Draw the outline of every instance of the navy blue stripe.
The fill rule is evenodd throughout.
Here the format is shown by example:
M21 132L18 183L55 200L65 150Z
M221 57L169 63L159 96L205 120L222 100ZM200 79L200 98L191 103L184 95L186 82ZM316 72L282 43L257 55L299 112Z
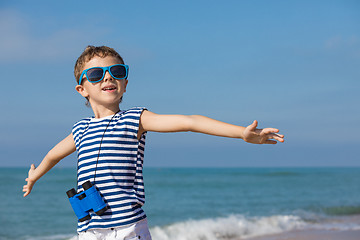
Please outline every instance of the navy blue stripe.
M126 139L129 139L129 142L138 142L137 140L135 141L134 140L137 135L137 132L133 132L133 134L125 134L122 132L117 132L117 133L112 135L108 134L105 134L103 138L103 143L109 143L116 144L120 142L121 144L121 141L128 142ZM102 136L101 132L99 135L87 136L83 136L82 140L81 138L82 143L86 142L87 141L92 141L91 145L96 143L100 143ZM111 137L112 138L116 137L118 139L122 138L126 140L107 139Z
M96 184L102 184L113 183L115 182L120 184L123 183L132 183L134 182L133 178L132 180L124 179L117 179L101 180L96 180L98 179L95 180ZM130 185L123 186L125 185L121 185L121 188L126 189L131 189L134 187Z
M112 128L108 127L106 134L114 132L132 132L136 131L137 130L126 128ZM89 129L86 134L97 135L97 133L101 136L102 136L106 127L106 126L102 128L89 128Z
M125 115L124 117L124 115L120 118L126 120L128 119L133 120L139 120L139 116L136 116L137 112L134 112L133 115Z
M98 165L109 163L127 164L134 164L132 160L124 160L119 159L115 160L99 160ZM95 170L96 162L94 162L82 163L83 160L87 160L82 158L82 159L79 160L79 165L81 165L80 168L85 167L92 166L92 165L94 166L94 170ZM135 166L131 166L129 167L133 167Z
M119 157L119 154L117 153L100 153L100 158L103 157ZM137 154L135 153L130 153L124 154L126 153L121 153L121 157L124 158L136 158Z
M132 126L137 127L138 125L138 123L130 122L126 122L126 123L128 126ZM126 128L129 130L133 130L134 129Z
M134 141L129 141L121 140L123 141L115 140L107 140L104 138L102 142L102 144L116 144L133 145L138 145L138 142ZM95 146L100 144L100 140L96 141L94 141L90 143L81 143L81 147L83 148L84 147ZM132 139L134 138L127 137L123 137L121 138L127 138ZM88 140L93 140L91 139L85 139Z
M92 225L91 228L85 228L80 232L85 231L91 229L106 229L110 228L119 227L119 224L117 223L115 224L97 225ZM133 224L142 220L146 218L146 217L145 213L144 215L140 216L139 217L132 220L122 222L120 226L123 226ZM143 214L145 212L141 211L141 213L139 210L139 213L137 215ZM82 226L84 226L83 224Z
M137 201L132 201L128 202L120 204L113 204L111 207L111 209L127 207L132 206L136 206L129 209L113 211L109 212L110 214L115 215L124 213L128 213L137 209L141 207L138 203ZM109 202L111 202L110 200ZM114 202L113 200L112 202Z
M83 161L95 158L96 159L98 155L97 153L95 154L84 157L81 157L79 160L80 165L82 160ZM110 154L100 154L99 161L99 165L100 163L100 158L107 157L116 157L120 158L116 154L112 154L108 153ZM125 154L121 156L123 158L132 158L136 157L137 154ZM120 161L121 163L125 163L136 164L132 161L119 159L116 159L116 161ZM107 161L103 161L106 162L111 162L114 160L109 160ZM95 163L96 165L96 160ZM85 164L84 166L86 166Z
M142 209L141 211L137 212L134 213L126 216L120 217L112 217L111 220L114 221L124 220L130 218L134 217L138 215L139 215L140 212L144 212L143 211ZM103 219L93 219L89 220L96 223L97 222L103 222ZM136 211L137 209L141 209L141 207L138 203L137 207L135 207L129 210ZM125 210L118 213L122 214L121 213L125 214L130 212L132 211L127 211Z
M100 174L96 174L96 176L95 183L98 184L113 183L114 181L113 179L103 180L98 180L100 176L98 175ZM134 181L134 179L124 179L116 178L115 182L118 183L122 184L126 184L133 183ZM80 182L89 180L89 179L88 175L87 177L80 177L78 181ZM126 186L126 189L128 189L128 187L132 188L133 186ZM125 188L125 186L120 185L124 188ZM91 179L93 179L92 177ZM118 185L117 187L119 187Z
M113 189L117 191L114 191L115 194L108 193L104 193L104 195L108 195L111 196L115 195L117 194L116 193L120 195L122 194L130 196L133 193L129 193L129 191L124 191L120 189L119 190L119 186L113 185L109 186L105 186L107 187L103 186L99 187L100 191L103 191ZM125 188L121 187L122 189L126 190Z
M125 170L132 171L136 170L136 167L124 166L113 166L99 167L98 165L97 170L97 171L108 170ZM91 169L83 170L79 171L79 175L85 174L91 172L93 172L95 170L95 166L93 169L89 168Z
M102 193L105 199L110 202L118 201L131 200L136 200L136 197L132 194L133 195L129 195L129 192L123 191L119 191L115 192L107 192ZM107 198L111 197L119 195L117 196L123 195L127 195L124 197L120 197L109 199ZM101 188L100 187L101 191L105 191L103 190L105 189Z
M134 175L131 173L118 173L116 174L110 174L111 176L124 177L130 177ZM117 180L118 183L130 183L134 182L134 179L136 178L124 179L121 178L121 180ZM110 175L108 174L101 174L97 173L96 176L97 179L102 177L106 177ZM85 176L87 177L80 177L78 181L82 182L83 181L87 181L89 178L89 176ZM98 184L102 181L96 180L96 183ZM92 177L89 179L93 179L93 175ZM119 179L118 177L117 179Z
M145 190L140 188L134 188L134 190L136 190L138 192L145 192Z
M105 177L109 175L110 174L111 176L120 177L125 177L134 176L133 172L123 172L115 173L112 172L108 173L101 173L103 174L97 173L97 177Z
M129 148L125 147L103 147L102 145L101 150L102 151L108 150L115 151L135 151L139 150L135 147L130 147L132 148L128 147ZM95 151L98 152L98 148L94 148L92 149L83 150L82 149L81 154L85 154L90 153Z

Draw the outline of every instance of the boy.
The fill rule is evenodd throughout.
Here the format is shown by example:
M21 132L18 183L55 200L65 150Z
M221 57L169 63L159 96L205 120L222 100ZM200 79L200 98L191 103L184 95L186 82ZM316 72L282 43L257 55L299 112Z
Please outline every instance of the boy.
M119 105L126 90L128 73L128 66L124 64L122 57L113 49L105 46L98 47L88 46L78 59L75 65L74 74L78 84L75 88L90 104L95 116L81 120L74 125L72 133L50 150L37 168L32 164L26 179L27 183L23 188L24 197L30 193L35 182L39 179L62 159L77 150L78 154L78 191L82 190L82 184L89 180L96 185L108 207L105 213L99 216L92 213L89 220L78 222L79 239L151 239L146 220L146 216L141 207L145 202L144 187L142 173L145 139L146 132L150 131L159 132L178 132L189 131L234 138L240 138L249 143L262 144L274 144L278 142L284 142L283 135L277 134L280 130L272 128L257 129L257 120L247 127L229 124L198 115L187 116L183 115L161 115L153 113L144 108L134 108L124 111L120 110Z

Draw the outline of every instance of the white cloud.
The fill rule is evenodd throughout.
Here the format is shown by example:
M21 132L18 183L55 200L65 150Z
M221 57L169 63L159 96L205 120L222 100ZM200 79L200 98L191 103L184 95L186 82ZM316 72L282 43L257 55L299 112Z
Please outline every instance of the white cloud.
M132 39L123 35L121 39L113 32L113 28L107 29L99 27L94 36L93 28L97 23L90 19L76 24L82 26L77 28L70 26L59 26L55 29L49 29L39 36L35 33L38 32L37 27L28 16L16 10L10 9L0 9L0 63L13 63L35 61L47 61L66 60L70 59L75 60L86 46L90 44L99 45L106 44L118 50L121 50L121 54L124 54L126 60L140 61L152 58L154 54L148 49L134 45Z
M360 43L360 38L356 36L345 37L339 36L335 36L325 41L325 48L330 49L334 49L344 47L359 47Z
M360 37L353 35L351 36L335 36L326 40L324 44L324 48L327 53L335 53L340 54L343 56L347 56L352 58L359 59L360 55Z
M54 60L70 56L82 50L85 45L85 41L83 40L82 33L74 29L61 29L54 32L51 32L47 35L39 37L34 34L35 26L33 26L27 21L26 17L21 14L17 11L9 9L0 9L0 30L1 34L0 43L0 62L31 61L36 60Z
M325 41L325 48L330 49L332 49L338 47L342 42L342 37L340 36L337 36L333 37Z

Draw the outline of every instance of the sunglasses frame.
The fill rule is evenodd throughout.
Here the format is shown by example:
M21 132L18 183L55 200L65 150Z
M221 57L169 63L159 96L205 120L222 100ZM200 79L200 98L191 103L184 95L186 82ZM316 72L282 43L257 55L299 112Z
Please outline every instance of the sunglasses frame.
M128 65L120 64L116 64L114 65L113 65L105 67L94 67L86 69L83 71L79 79L79 85L81 85L83 78L84 74L88 81L92 83L96 83L101 81L103 80L107 70L111 76L115 79L127 79L129 70L129 66ZM103 70L103 75L100 80L93 81L89 80L88 75L87 77L87 72L92 69L96 69L99 68ZM114 77L110 70L111 67L115 67L113 66L121 66L125 67L126 72L125 77L121 78Z

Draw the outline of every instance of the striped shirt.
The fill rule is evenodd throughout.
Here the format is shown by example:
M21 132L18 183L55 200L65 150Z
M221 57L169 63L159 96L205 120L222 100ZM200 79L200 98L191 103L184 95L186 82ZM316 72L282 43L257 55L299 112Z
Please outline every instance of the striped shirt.
M137 222L147 217L141 208L145 201L145 196L142 172L146 132L142 135L140 140L137 139L140 117L142 112L145 108L136 107L125 111L121 111L114 115L101 118L90 117L81 120L74 125L72 131L78 155L78 191L83 190L81 185L88 180L95 184L103 197L109 208L103 215L99 216L91 211L91 219L83 222L78 222L78 232L84 231L90 229L102 229L125 226ZM96 170L96 179L94 180Z

